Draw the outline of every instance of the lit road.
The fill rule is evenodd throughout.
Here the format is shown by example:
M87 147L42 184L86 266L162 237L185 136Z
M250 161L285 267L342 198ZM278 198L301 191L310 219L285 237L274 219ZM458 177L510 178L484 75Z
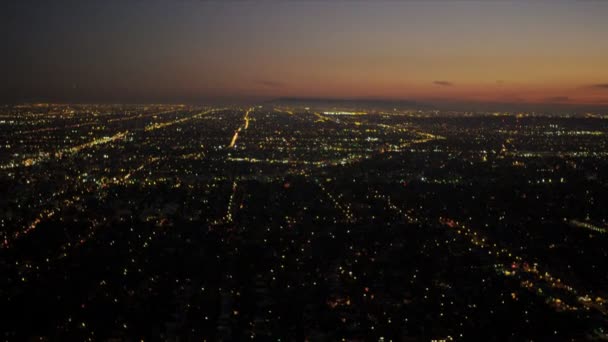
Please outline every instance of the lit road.
M235 132L228 147L230 148L234 148L238 139L239 135L239 131L240 133L242 129L248 130L250 120L249 116L250 112L252 112L254 108L252 107L245 112L243 120L244 120L244 124L238 127L238 128Z

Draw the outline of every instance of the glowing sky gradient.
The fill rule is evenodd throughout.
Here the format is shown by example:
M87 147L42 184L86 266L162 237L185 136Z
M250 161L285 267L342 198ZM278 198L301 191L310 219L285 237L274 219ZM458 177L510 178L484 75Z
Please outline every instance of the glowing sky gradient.
M457 101L559 103L608 105L608 2L595 1L473 2L332 2L328 1L284 2L132 1L25 1L2 3L2 28L7 37L2 59L2 92L4 100L125 101L189 102L217 98L260 99L284 96L412 99L422 101Z

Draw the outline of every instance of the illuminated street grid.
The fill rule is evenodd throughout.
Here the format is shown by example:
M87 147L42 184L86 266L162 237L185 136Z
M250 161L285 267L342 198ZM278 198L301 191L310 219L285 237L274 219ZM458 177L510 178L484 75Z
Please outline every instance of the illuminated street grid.
M497 336L510 336L514 340L537 340L556 335L561 340L608 339L608 275L604 272L608 258L608 137L608 119L601 116L557 117L520 113L469 113L359 108L309 108L270 104L250 106L209 107L180 105L41 105L3 106L0 112L0 198L1 307L11 315L1 322L5 339L92 340L235 340L280 338L286 340L490 340Z

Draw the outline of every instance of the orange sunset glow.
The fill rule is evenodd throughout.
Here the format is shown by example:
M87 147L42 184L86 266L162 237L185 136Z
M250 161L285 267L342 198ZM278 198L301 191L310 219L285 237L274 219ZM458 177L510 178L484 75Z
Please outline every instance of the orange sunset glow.
M75 4L61 9L51 4L34 8L19 4L12 6L13 16L22 15L28 18L10 29L12 36L24 34L28 41L10 40L15 57L5 64L7 77L3 93L6 100L35 100L128 101L196 102L217 99L269 99L286 96L336 98L403 99L430 102L542 103L603 106L608 104L608 44L604 44L608 4L600 2L539 1L532 4L517 2L466 3L366 2L265 2L261 4L184 1L170 6L162 1L87 6ZM73 50L73 44L85 47Z

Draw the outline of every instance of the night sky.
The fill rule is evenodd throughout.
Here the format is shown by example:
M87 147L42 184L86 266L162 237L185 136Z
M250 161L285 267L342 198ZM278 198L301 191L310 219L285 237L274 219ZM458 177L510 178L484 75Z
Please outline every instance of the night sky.
M568 1L456 2L378 2L306 1L266 2L152 1L60 1L19 1L3 1L0 16L3 36L1 101L5 102L38 101L91 102L196 102L219 100L269 99L282 96L301 97L407 99L432 103L450 101L608 105L608 1Z

